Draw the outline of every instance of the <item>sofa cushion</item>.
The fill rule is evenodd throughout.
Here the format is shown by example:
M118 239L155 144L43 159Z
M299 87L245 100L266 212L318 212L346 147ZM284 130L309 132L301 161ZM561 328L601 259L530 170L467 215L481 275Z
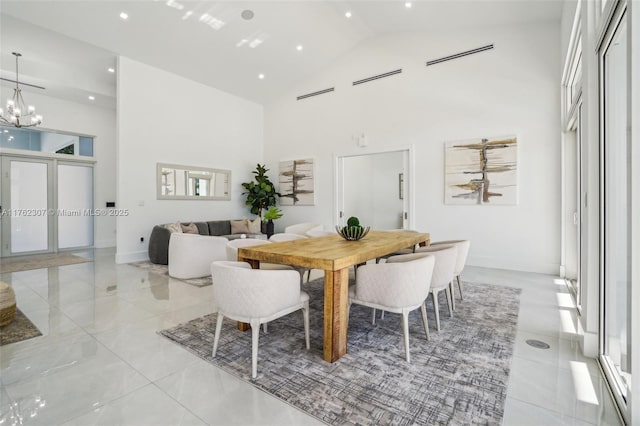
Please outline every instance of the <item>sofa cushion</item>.
M221 236L231 234L231 228L229 220L222 220L218 221L210 221L206 222L209 230L209 235L216 236Z
M183 232L182 229L180 222L178 222L174 223L164 224L163 226L171 232L171 233L176 232L181 233Z
M244 219L240 220L232 220L230 221L231 229L231 234L246 234L250 232L249 230L248 221L247 219Z
M248 229L249 233L254 234L260 234L261 232L261 222L260 217L258 217L253 220L248 220Z
M199 231L199 230L195 223L191 222L193 223L191 223L187 225L181 224L182 231L183 233L192 234L200 234Z

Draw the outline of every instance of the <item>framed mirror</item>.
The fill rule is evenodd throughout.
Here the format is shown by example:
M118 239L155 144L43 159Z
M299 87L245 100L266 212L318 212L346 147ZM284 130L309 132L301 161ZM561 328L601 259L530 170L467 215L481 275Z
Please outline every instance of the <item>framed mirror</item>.
M169 199L174 200L178 199L191 200L230 200L231 170L214 169L194 166L189 166L161 163L157 163L157 199Z

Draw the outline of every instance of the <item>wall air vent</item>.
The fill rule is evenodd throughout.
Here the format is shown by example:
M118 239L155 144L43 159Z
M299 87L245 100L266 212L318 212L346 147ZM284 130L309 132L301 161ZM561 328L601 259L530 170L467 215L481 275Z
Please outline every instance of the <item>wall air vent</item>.
M493 44L489 45L485 46L452 55L437 59L426 62L426 66L430 66L447 61L460 58L466 56L482 52L488 50L495 48Z
M375 80L382 78L388 77L393 75L402 73L402 69L398 69L393 71L392 71L382 74L370 77L356 81L353 82L352 85L356 85L369 82Z
M322 94L331 92L335 90L335 88L333 87L331 88L330 88L307 94L303 95L297 97L297 100L300 100L314 96L320 95Z

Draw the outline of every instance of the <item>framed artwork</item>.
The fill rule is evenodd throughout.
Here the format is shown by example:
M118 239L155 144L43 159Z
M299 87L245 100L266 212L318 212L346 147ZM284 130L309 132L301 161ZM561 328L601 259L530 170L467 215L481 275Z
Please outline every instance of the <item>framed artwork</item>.
M472 205L517 205L517 136L506 137L483 138L445 143L445 204Z
M314 163L313 159L302 159L300 160L281 161L279 164L279 191L281 195L279 201L281 205L315 205L314 180Z

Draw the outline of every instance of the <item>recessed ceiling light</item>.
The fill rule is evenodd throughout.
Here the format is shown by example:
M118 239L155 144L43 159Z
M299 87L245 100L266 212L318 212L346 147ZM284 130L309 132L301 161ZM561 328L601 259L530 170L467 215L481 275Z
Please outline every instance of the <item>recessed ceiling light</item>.
M115 69L111 67L109 69L108 67L108 72L113 73L115 72Z
M350 11L348 11L345 13L345 17L350 18L351 18L352 14Z
M303 46L301 45L297 45L296 49L299 51L302 51L303 50Z
M121 12L120 15L119 15L121 19L126 20L127 20L129 16L128 15L126 12Z
M406 8L410 8L412 7L412 3L410 2L405 2L405 6Z
M91 100L95 100L95 97L91 95L87 97L89 98L87 99Z
M261 73L261 74L258 75L259 80L260 79L264 79L265 77L265 75Z

